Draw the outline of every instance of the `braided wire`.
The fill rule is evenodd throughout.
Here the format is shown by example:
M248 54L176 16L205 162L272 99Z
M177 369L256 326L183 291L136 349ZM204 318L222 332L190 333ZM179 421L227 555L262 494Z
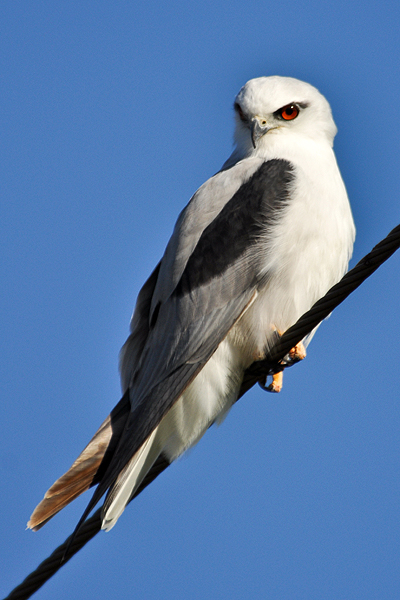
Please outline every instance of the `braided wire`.
M64 554L68 546L72 535L67 538L64 543L57 547L50 556L43 561L33 572L24 579L22 583L12 590L11 593L3 600L24 600L29 598L65 564L89 541L101 530L101 507L90 518L86 520L76 535L64 558Z
M265 360L255 362L246 371L240 392L239 398L243 396L255 383L272 372L291 349L306 336L394 253L400 246L400 225L398 225L360 261L307 312L291 327L284 333L272 348ZM84 523L77 533L71 544L66 555L63 555L70 544L71 535L62 544L13 590L4 600L27 600L90 540L101 530L101 507L88 519ZM164 465L155 476L156 476L168 465ZM143 485L138 493L145 487Z
M400 247L400 225L398 225L379 243L365 256L335 285L319 300L313 305L311 309L302 315L296 323L287 330L274 345L265 359L254 363L246 371L240 394L240 397L259 380L272 372L291 349L308 335L323 320L373 273Z

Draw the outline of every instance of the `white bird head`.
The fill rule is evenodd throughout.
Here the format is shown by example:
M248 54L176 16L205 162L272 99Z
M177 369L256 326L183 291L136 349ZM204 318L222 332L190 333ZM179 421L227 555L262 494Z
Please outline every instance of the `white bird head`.
M255 78L247 82L242 88L236 97L234 105L236 120L235 140L238 153L245 156L254 150L258 151L269 144L275 136L301 136L320 141L328 142L332 148L337 129L333 120L329 103L319 91L309 84L293 78L276 76Z

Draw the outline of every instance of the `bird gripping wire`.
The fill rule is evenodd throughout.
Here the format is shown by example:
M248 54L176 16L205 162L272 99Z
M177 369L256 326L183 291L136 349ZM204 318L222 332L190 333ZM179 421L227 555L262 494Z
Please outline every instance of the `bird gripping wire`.
M362 259L308 311L291 327L282 335L264 360L255 362L246 370L238 399L260 380L279 368L279 364L289 351L306 336L390 257L400 246L400 225L398 225ZM61 545L13 590L4 600L25 600L29 598L90 540L101 530L101 507L83 525L69 547L71 536ZM151 480L144 480L134 497L139 493L160 473L166 468L167 464L160 464L160 468Z

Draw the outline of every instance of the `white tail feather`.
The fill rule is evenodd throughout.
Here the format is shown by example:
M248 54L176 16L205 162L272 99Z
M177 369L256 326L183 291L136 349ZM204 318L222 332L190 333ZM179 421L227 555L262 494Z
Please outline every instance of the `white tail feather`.
M147 439L138 451L132 458L119 475L111 492L111 500L109 504L106 500L103 510L102 530L109 531L114 526L124 510L129 500L139 486L159 455L159 450L154 443L158 428L158 426Z

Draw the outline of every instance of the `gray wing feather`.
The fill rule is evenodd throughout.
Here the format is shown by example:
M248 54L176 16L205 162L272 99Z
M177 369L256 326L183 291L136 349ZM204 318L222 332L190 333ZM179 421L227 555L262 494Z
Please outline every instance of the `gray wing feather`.
M121 379L122 392L125 393L129 387L131 375L131 371L138 363L142 352L150 331L150 311L151 299L154 293L154 289L158 279L161 260L139 292L131 322L131 333L121 350L119 360Z
M217 216L226 204L239 189L254 173L262 165L262 160L258 158L251 158L236 164L230 171L219 172L203 184L197 191L179 217L163 257L159 276L152 300L151 307L152 313L159 302L165 302L174 290L180 279L190 257L204 231Z
M133 317L133 330L123 357L123 371L129 372L131 412L116 452L85 513L84 518L115 479L120 471L143 443L209 359L232 327L249 305L268 275L261 274L260 239L276 221L277 213L287 205L290 187L294 178L292 166L287 161L277 160L261 163L253 160L247 169L244 161L215 176L200 189L182 213L158 270L154 272L139 295L137 308ZM135 365L125 363L135 357ZM146 319L146 326L141 323L142 317Z

